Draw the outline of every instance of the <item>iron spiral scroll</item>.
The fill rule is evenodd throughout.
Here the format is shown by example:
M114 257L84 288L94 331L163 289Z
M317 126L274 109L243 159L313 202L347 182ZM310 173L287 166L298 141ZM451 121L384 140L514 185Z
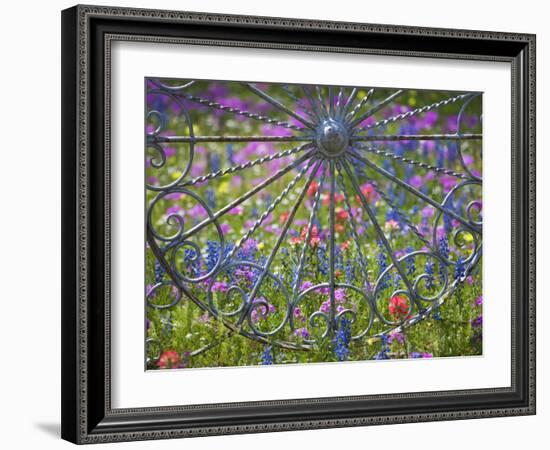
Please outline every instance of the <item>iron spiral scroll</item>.
M201 312L225 325L228 334L238 333L256 341L285 348L307 350L321 340L332 337L345 319L351 328L351 342L378 338L411 326L436 312L445 300L478 269L482 254L481 93L433 92L427 105L414 105L415 91L403 89L249 83L146 79L146 145L146 224L147 250L153 254L158 277L146 290L147 309L170 310L185 301L193 302ZM400 316L388 314L388 300L401 297L408 311ZM417 123L437 111L453 111L435 118L428 132ZM437 192L428 190L422 181L436 177L445 181ZM243 227L228 229L225 218L238 215ZM222 189L231 200L223 206L213 197ZM227 89L225 102L215 97L215 89ZM247 94L245 100L231 97L232 88ZM270 239L257 238L269 228ZM246 175L252 182L244 187L241 179ZM205 128L217 130L218 134L204 134ZM194 352L207 351L210 343ZM403 248L403 236L407 236L407 248Z

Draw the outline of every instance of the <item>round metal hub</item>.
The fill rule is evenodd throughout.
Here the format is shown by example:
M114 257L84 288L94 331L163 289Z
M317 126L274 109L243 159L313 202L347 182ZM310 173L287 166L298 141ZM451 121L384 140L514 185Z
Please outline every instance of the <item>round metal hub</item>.
M319 125L317 133L317 143L320 150L328 157L336 157L342 154L348 146L349 140L349 134L344 124L341 123L333 119L327 119Z

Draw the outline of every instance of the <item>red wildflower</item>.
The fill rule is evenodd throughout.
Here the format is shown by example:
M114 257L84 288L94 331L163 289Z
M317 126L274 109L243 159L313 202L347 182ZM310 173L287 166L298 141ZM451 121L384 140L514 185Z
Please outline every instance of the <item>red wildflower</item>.
M317 193L319 184L316 181L312 181L307 191L307 195L311 197L313 196Z
M361 186L360 190L367 202L370 202L374 200L376 193L375 189L374 188L371 184L367 183L366 183ZM360 196L356 196L357 201L360 202Z
M288 218L290 213L291 212L287 212L289 211L285 212L280 215L280 219L279 219L281 224L284 224Z
M349 249L350 245L350 241L348 240L344 241L341 245L341 250L344 251L348 249Z
M314 248L318 246L321 242L319 235L317 226L313 225L311 230L310 237L309 245ZM291 240L291 244L298 244L304 242L306 238L307 234L307 226L302 228L300 236L293 237Z
M179 366L181 359L179 355L176 350L165 350L161 355L157 364L159 368L174 368Z
M344 200L344 196L345 195L336 193L335 192L334 197L335 204L342 202ZM322 201L324 205L328 205L330 202L330 193L329 195L328 193L323 196L323 200Z
M342 221L344 222L348 220L349 216L348 212L347 211L342 209L343 210L338 210L336 214L337 220Z
M401 320L405 319L408 314L409 310L409 303L406 297L398 295L394 295L390 300L389 309L390 314L397 320Z

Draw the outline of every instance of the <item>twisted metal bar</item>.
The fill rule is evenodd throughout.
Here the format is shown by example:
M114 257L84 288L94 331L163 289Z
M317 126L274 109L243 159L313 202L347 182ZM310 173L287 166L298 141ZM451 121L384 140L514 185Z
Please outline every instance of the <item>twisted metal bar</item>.
M307 129L284 121L259 114L224 105L217 102L192 95L182 95L182 97L186 99L210 108L219 110L242 116L269 124L301 132L305 130Z
M462 173L432 165L421 161L413 160L409 158L404 157L391 152L379 149L376 147L367 147L362 144L358 144L353 148L356 148L372 153L389 158L391 158L397 161L402 162L428 170L432 171L439 174L443 174L466 180L471 179L470 177Z
M190 186L217 178L222 177L226 175L235 173L240 171L278 159L290 156L311 147L311 144L301 144L303 145L279 152L263 157L235 166L223 169L197 177L179 184L179 186Z
M197 143L201 142L206 143L256 142L282 142L311 141L312 137L310 136L269 136L258 135L254 136L151 136L147 139L153 144L158 143L165 143L186 142Z
M357 88L353 88L349 96L346 100L345 102L338 113L337 118L340 120L344 120L344 119L348 113L349 109L355 100L356 97L358 93L358 89Z
M419 114L451 104L469 97L473 94L467 93L468 94L463 94L453 97L448 98L444 100L420 107L414 109L379 121L373 124L363 127L359 128L358 132L365 131L376 128L385 126L391 123L412 117Z
M350 140L355 141L412 141L435 140L451 140L455 141L468 140L482 140L482 134L473 133L471 134L453 134L409 135L363 135L359 136L357 135L350 137Z
M404 94L405 90L398 90L392 94L369 110L362 114L356 118L350 123L350 127L354 127L362 122L366 119L382 109L387 105L395 101L395 99Z
M369 167L415 195L444 213L449 215L461 223L471 231L476 232L480 232L477 228L472 226L469 222L451 210L442 205L403 181L377 165L366 159L361 157L354 152L348 151L347 153L352 156L357 160L363 163Z
M295 103L297 105L311 118L314 119L315 117L314 113L307 107L302 99L298 97L289 89L288 85L282 85L282 88L287 94Z
M306 96L312 109L312 111L318 121L322 121L324 116L323 115L319 109L317 102L314 98L312 93L310 92L309 87L310 86L302 86L302 89Z
M312 165L314 160L312 157L304 168L297 174L280 194L275 199L240 239L227 256L226 261L230 261L238 249L242 246L245 241L249 239L258 228L273 211L277 206L288 194L305 174Z
M314 128L315 126L310 122L281 103L252 84L250 83L244 83L244 87L245 86L257 95L263 99L277 108L283 111L290 116L293 117L301 123L305 125L309 128Z
M366 94L346 116L346 120L347 122L351 121L356 114L369 102L375 90L371 88ZM345 106L346 109L351 105L354 99L357 94L357 90L354 88L355 93L352 92L353 95ZM346 110L343 112L346 113ZM350 125L350 127L352 126L354 125Z
M320 86L315 86L315 90L317 95L317 101L320 108L322 108L322 109L324 113L324 117L330 117L329 111L323 97L323 94Z
M257 193L274 182L275 181L313 156L313 152L310 152L295 161L286 167L280 170L270 177L237 199L236 199L217 212L213 214L213 218L204 220L192 228L182 235L182 240L192 235L219 218Z
M374 189L377 193L384 201L387 205L391 207L398 215L402 222L404 222L413 232L418 238L421 241L429 248L432 249L433 247L431 242L424 237L424 236L412 222L395 204L384 191L380 189L377 183L371 177L367 177L368 182L372 185Z

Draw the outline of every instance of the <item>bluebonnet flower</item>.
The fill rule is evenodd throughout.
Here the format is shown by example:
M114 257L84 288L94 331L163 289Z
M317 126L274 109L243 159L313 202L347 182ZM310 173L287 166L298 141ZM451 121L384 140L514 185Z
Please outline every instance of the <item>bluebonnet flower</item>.
M450 253L448 241L446 236L444 236L440 238L439 243L439 250L441 255L444 259L448 259Z
M444 236L440 238L439 243L439 250L440 254L444 260L448 260L450 253L448 241L446 236ZM440 276L443 280L444 279L447 273L446 263L441 263L439 270Z
M343 254L342 253L339 247L336 247L335 252L335 268L337 271L341 271L344 270Z
M432 260L428 260L425 265L425 274L427 275L426 280L426 288L429 290L433 289L434 285L434 268L435 264Z
M273 363L273 357L271 351L272 347L266 344L267 345L264 345L264 349L262 355L262 365L272 365Z
M405 202L406 198L405 195L405 191L400 191L397 197L397 201L399 206L403 206Z
M213 189L210 188L206 190L206 202L209 208L211 209L215 209L216 207L216 200L215 193Z
M384 253L381 248L377 256L378 270L379 276L386 270L387 266L387 262L385 253ZM380 289L385 289L390 286L389 285L389 278L387 273L380 281Z
M229 143L226 147L226 151L227 159L230 165L234 165L235 164L234 159L234 154L233 145Z
M411 178L414 174L414 170L412 165L408 165L405 167L404 176L405 174L404 178L407 179Z
M195 250L191 248L185 248L184 253L184 263L189 267L192 274L194 275L198 275L199 271L198 263L197 254Z
M390 359L389 352L389 346L388 339L386 335L382 335L381 338L382 349L375 355L373 359L378 360L383 360Z
M217 263L220 257L220 246L217 241L207 240L207 251L206 266L208 272L212 271Z
M387 171L391 173L393 175L395 175L395 169L393 165L389 159L384 159L383 164L383 168Z
M165 274L165 272L162 266L157 259L156 261L155 259L155 282L158 283L162 282Z
M447 144L447 158L449 162L451 165L456 161L457 157L457 152L458 152L457 148L457 144L453 142Z
M462 279L465 275L465 267L464 262L462 256L458 256L455 267L454 276L455 280L459 280Z
M390 209L386 214L385 221L393 220L397 222L400 222L400 217L397 211Z
M324 277L328 274L328 259L326 254L326 250L323 246L319 246L317 252L318 262L318 266L319 270Z
M347 318L342 317L340 321L340 325L338 330L333 341L334 347L334 352L339 362L346 360L350 352L348 347L351 337L350 322Z
M212 152L210 158L210 168L211 172L217 172L219 169L220 171L220 157L218 153Z
M401 285L402 280L401 276L397 273L396 272L394 279L394 287L397 289L399 289Z
M444 149L440 143L436 143L436 165L439 167L445 167L446 163L445 162L446 153Z
M447 214L443 214L443 221L444 229L446 233L450 233L452 230L453 229L451 217Z

